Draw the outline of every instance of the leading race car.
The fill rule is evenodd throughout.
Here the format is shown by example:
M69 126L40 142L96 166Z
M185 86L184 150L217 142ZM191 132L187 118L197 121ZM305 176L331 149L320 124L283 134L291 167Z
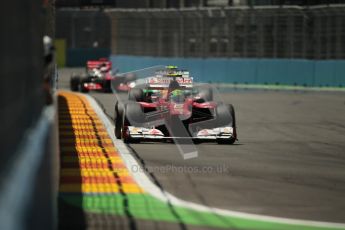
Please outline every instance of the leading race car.
M225 104L219 100L214 100L212 87L208 85L193 85L193 80L188 71L179 70L175 67L170 66L164 69L156 71L154 75L143 79L143 84L137 86L129 91L128 96L128 101L122 103L118 101L115 105L115 136L119 139L123 139L126 143L155 140L173 140L179 138L189 138L196 142L208 140L215 141L221 144L233 144L237 139L234 107L230 104Z

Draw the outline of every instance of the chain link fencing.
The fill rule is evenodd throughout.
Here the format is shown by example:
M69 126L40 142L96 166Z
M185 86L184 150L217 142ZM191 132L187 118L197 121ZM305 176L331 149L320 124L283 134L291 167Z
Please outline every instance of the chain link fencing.
M57 13L57 38L66 38L68 48L111 48L114 55L130 55L168 57L199 57L250 58L282 58L313 59L345 59L345 13L345 5L323 5L310 7L290 6L271 6L212 8L153 9L108 9L104 11L98 11L93 9L83 10L72 9L68 10L60 9Z
M251 7L218 8L147 10L108 10L112 23L112 54L150 56L181 57L198 57L255 58L287 58L310 59L345 59L345 53L344 43L345 39L345 6L317 6L306 8L295 6L286 6L282 7L273 6Z

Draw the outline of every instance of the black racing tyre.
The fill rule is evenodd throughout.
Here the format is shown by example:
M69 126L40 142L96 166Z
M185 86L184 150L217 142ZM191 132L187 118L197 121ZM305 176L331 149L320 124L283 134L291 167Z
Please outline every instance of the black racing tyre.
M71 76L70 83L70 87L71 91L79 91L80 81L80 77L76 76L72 77Z
M84 88L84 83L88 83L87 82L84 78L84 81L83 78L80 82L80 92L87 93L90 91L85 87Z
M235 120L235 114L233 106L230 104L218 104L218 105L216 108L216 117L217 127L225 126L230 124L232 128L233 127L236 127Z
M145 114L140 104L138 103L127 103L125 107L125 115L128 120L129 123L135 126L142 126L145 121Z
M123 77L116 77L111 80L111 84L114 90L116 90L118 86L122 83L123 83Z
M123 114L122 130L122 134L124 134L126 127L130 125L137 126L142 126L145 121L145 115L139 103L129 103L125 105L125 106ZM127 135L122 135L124 143L139 143L141 139L134 139Z
M124 82L127 83L132 82L136 80L136 76L134 75L128 75L124 77Z
M221 104L216 107L217 118L217 126L219 127L229 125L233 128L233 136L229 139L217 139L218 144L232 144L237 140L236 123L235 112L234 108L232 104Z
M212 88L208 86L208 87L203 86L199 88L198 89L198 96L200 97L199 101L202 102L208 102L213 101L213 92Z
M111 85L111 81L109 80L104 80L103 83L103 92L106 93L112 93Z
M232 137L229 139L217 139L217 143L220 144L230 144L230 145L235 143L236 139L237 138Z
M228 104L229 108L229 111L233 120L232 122L232 126L235 130L236 128L236 121L235 110L232 104Z
M129 92L128 96L128 100L131 101L141 102L144 101L144 94L142 89L140 88L132 88Z
M198 139L193 139L193 143L196 145L200 144L201 142L202 144L202 140Z
M116 101L114 117L115 129L115 135L117 139L121 139L122 135L123 119L123 105L117 102Z

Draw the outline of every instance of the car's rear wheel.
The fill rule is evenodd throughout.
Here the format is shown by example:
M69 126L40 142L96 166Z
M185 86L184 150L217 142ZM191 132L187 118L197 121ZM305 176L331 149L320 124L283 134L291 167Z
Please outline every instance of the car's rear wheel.
M124 82L127 83L132 82L136 80L136 76L134 75L128 75L124 77Z
M75 76L71 78L70 81L70 87L71 91L79 91L80 81L80 77L76 76Z
M111 85L111 81L109 80L104 80L103 83L103 92L106 93L112 93Z
M198 87L198 96L201 98L196 101L200 103L206 102L210 102L213 101L213 91L211 87L209 86L202 86Z
M129 91L128 96L128 100L131 101L140 102L144 101L144 94L142 89L140 88L133 88Z

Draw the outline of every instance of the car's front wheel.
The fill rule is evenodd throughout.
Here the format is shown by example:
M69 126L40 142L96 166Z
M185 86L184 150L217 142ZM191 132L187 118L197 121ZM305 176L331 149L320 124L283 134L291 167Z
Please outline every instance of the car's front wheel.
M233 128L233 134L230 138L224 139L221 138L217 139L217 143L220 144L234 144L234 143L237 139L236 120L235 116L235 112L234 108L232 104L222 104L217 107L217 119L218 127L229 125Z
M128 126L131 124L135 126L142 126L145 120L144 114L140 105L140 104L133 102L135 103L129 103L124 106L123 114L122 117L121 134L124 142L127 143L139 143L141 139L137 138L132 138L129 133Z
M217 143L220 144L234 144L236 140L236 138L232 137L228 139L217 139Z
M121 105L117 102L115 106L115 114L114 112L115 118L115 136L117 139L121 139L122 135L123 119L123 110Z
M88 83L86 80L81 80L80 83L80 91L84 93L88 93L89 91L89 89L85 87L85 85L83 84Z

